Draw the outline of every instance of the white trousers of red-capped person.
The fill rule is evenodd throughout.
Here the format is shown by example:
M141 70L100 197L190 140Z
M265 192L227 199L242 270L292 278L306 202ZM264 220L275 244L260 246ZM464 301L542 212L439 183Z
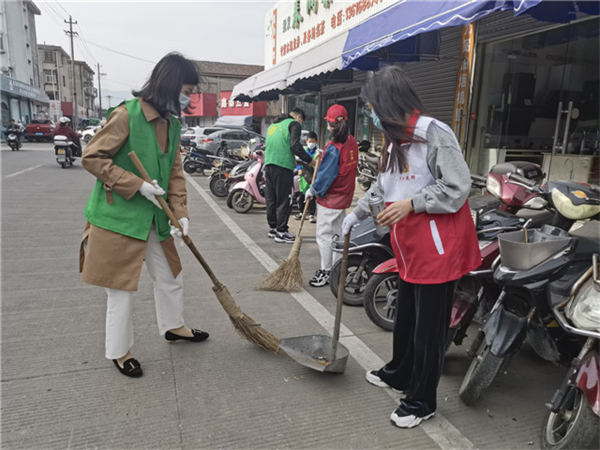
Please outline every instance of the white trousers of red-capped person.
M321 258L321 269L325 271L330 271L333 265L341 258L341 254L333 251L331 246L334 235L341 237L342 233L342 224L345 217L345 210L341 209L333 209L317 204L317 215L316 240L319 247Z
M154 285L156 313L159 331L161 336L170 330L178 328L184 325L183 314L183 289L182 272L175 279L159 241L154 227L152 227L148 239L145 257L146 266ZM134 292L116 289L106 289L108 295L107 302L106 333L106 359L115 359L124 357L134 344L132 316L133 296Z

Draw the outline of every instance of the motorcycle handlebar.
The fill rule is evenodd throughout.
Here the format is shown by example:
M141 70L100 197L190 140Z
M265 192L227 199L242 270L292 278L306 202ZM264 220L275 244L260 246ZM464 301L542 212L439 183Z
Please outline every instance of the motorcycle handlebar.
M512 173L508 175L509 178L513 180L526 185L533 188L538 184L536 182L523 177L517 174Z
M594 184L590 185L590 189L591 191L596 193L600 193L600 186L598 185L592 185Z
M484 184L487 180L488 179L484 176L476 174L472 174L472 173L470 174L472 181L484 182Z

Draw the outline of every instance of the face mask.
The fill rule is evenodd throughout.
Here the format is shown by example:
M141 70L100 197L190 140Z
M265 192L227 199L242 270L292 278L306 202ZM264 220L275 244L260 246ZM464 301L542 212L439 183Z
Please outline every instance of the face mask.
M307 144L307 145L310 150L312 150L316 149L317 145L316 143L312 142L310 143Z
M189 104L191 99L189 97L182 93L179 94L179 99L180 107L181 111L185 110Z
M376 114L374 110L371 110L371 116L374 124L377 129L383 130L383 128L381 122L379 118Z

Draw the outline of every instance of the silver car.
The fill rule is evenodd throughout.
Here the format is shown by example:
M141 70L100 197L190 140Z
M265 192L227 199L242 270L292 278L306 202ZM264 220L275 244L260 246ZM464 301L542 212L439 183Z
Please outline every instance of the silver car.
M265 139L264 137L256 133L241 128L239 129L226 129L217 131L202 138L198 144L198 148L209 151L211 153L218 156L227 156L227 150L231 150L235 153L242 147L247 145L251 139L256 139L256 141L264 143Z

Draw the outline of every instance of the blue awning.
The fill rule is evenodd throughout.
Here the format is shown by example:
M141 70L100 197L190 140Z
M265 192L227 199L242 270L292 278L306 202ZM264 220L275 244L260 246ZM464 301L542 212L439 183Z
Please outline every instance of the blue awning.
M350 30L343 52L343 68L361 68L362 64L359 60L367 55L406 39L413 38L422 33L429 32L447 27L462 25L475 21L494 11L514 10L515 16L539 4L542 0L491 1L471 0L404 0L384 10L375 16Z

